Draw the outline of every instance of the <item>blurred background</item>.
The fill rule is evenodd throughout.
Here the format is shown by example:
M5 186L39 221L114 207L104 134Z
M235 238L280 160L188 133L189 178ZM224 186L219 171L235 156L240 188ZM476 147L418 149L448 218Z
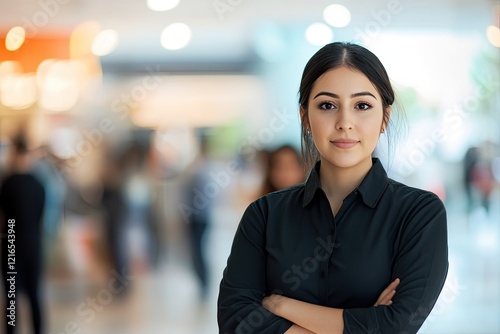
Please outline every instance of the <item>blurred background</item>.
M300 166L300 128L297 97L300 77L306 61L323 45L332 41L352 41L366 46L380 58L391 77L410 126L400 135L388 138L384 134L377 152L393 179L437 193L448 207L450 266L447 282L436 306L419 333L500 333L500 2L488 0L376 0L372 1L278 0L0 0L0 178L26 165L44 190L45 198L39 244L26 245L27 258L39 257L40 304L42 324L46 333L216 333L216 301L219 283L239 219L248 203L269 191L300 182L306 178ZM18 291L16 326L18 333L32 333L30 297ZM28 150L20 157L15 148L22 141ZM6 305L2 289L0 305ZM1 332L6 318L0 318Z

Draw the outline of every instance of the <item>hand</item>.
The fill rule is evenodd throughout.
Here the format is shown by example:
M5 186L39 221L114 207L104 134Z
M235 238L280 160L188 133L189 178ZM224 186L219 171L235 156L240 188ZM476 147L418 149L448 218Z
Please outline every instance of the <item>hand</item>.
M397 278L392 282L389 285L380 295L374 306L384 305L388 306L392 304L392 299L396 292L395 288L399 285L401 279Z
M283 301L287 298L283 296L276 294L272 294L272 295L265 297L262 301L262 306L267 310L276 315L278 315L279 310L282 305Z

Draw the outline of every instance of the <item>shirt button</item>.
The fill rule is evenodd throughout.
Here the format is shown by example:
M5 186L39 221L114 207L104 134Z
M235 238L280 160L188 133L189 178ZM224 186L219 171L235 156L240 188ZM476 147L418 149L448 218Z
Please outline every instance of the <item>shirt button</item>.
M324 270L323 269L320 273L320 278L324 279L326 275L325 274Z

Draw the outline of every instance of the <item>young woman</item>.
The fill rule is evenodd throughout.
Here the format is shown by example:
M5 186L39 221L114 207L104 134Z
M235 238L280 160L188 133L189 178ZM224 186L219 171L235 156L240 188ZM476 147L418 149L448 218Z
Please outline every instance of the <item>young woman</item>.
M416 333L433 307L444 284L448 267L446 214L443 204L433 193L410 187L390 179L378 159L372 157L380 135L388 129L394 93L384 67L375 55L363 47L347 43L332 43L319 50L306 64L300 87L300 107L303 149L313 166L306 182L262 197L251 204L244 213L236 234L220 287L218 303L218 322L221 333Z

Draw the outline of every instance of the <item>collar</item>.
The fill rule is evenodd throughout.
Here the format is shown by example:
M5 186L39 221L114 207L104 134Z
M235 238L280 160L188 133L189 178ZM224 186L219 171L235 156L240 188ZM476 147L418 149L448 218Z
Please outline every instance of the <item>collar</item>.
M363 201L369 207L374 208L382 194L385 190L388 184L388 179L387 174L378 158L372 158L373 165L359 186L356 190L360 193ZM321 161L318 161L310 173L305 185L305 190L303 200L303 207L306 207L313 199L317 191L321 189L321 184L319 174Z

